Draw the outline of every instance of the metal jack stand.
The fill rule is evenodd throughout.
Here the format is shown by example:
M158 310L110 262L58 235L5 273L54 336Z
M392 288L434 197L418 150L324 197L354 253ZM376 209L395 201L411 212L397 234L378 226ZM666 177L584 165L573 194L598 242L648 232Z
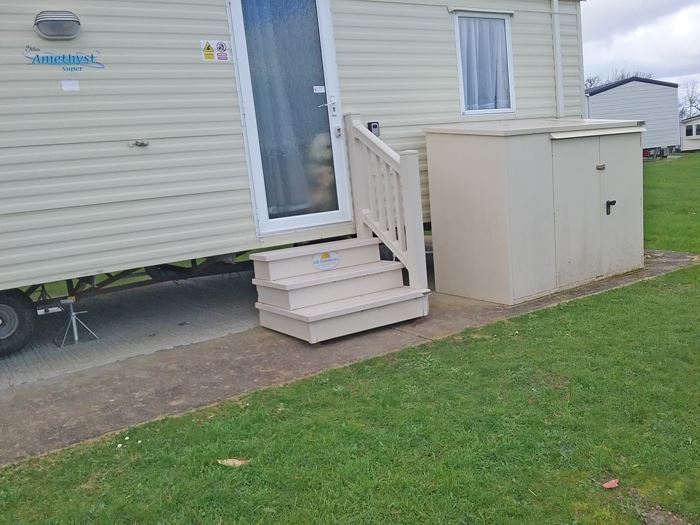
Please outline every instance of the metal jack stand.
M88 332L91 337L90 339L99 340L99 337L77 316L81 314L87 313L87 311L82 311L76 312L74 308L75 300L74 298L70 298L59 301L63 308L67 307L68 314L69 314L67 323L64 330L57 336L54 342L60 349L68 345L78 344L80 340L79 328L81 327ZM67 339L70 332L72 336L72 341L67 342ZM63 334L61 338L61 333Z

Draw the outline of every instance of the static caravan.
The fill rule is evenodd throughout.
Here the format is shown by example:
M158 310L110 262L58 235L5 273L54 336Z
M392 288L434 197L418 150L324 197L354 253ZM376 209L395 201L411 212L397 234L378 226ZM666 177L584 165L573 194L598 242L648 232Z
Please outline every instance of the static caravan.
M586 117L593 119L622 119L644 121L646 130L643 134L642 147L651 155L667 156L669 152L680 144L678 129L678 84L651 79L636 77L633 77L589 89L586 92Z
M30 335L42 283L66 280L71 297L113 283L134 268L167 269L170 262L206 259L224 265L237 254L274 246L295 246L253 255L262 324L313 342L427 314L427 287L422 225L430 220L425 131L428 126L499 120L581 118L584 102L580 6L578 0L162 0L5 0L0 11L0 354L18 349ZM379 260L378 242L395 255L395 261Z
M680 131L681 139L681 151L685 152L694 151L700 151L700 115L698 115L681 121Z

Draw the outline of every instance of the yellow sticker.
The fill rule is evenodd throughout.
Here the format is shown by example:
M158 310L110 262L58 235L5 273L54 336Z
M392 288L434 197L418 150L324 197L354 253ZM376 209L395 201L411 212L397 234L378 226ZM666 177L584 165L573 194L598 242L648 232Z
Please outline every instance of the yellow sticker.
M203 59L206 61L214 61L216 60L214 47L212 45L209 41L203 41L202 48Z

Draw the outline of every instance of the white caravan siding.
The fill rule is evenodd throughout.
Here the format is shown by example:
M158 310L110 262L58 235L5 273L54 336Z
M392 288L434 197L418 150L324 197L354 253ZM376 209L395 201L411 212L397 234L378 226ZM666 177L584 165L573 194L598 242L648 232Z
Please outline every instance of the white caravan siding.
M225 63L202 63L199 39L214 38L229 39L228 17L222 0L170 0L163 2L112 0L69 0L61 2L34 0L8 1L0 6L0 60L3 72L0 84L0 234L0 289L31 283L231 251L236 245L256 242L233 66ZM84 32L75 41L46 41L32 31L33 18L40 10L60 7L80 14ZM31 66L23 55L27 44L54 53L98 50L106 69L67 73L58 66ZM80 92L63 92L61 80L79 80ZM128 147L133 140L148 140L151 145L144 149Z
M678 120L678 89L673 87L633 81L588 97L588 114L591 119L643 120L647 131L642 134L642 148L649 148L676 146L680 144Z
M395 149L417 149L420 153L424 203L424 216L429 220L429 212L424 128L432 125L480 119L556 117L556 109L553 33L551 0L493 0L479 2L472 0L332 0L343 110L361 114L365 121L380 121L382 139ZM512 115L465 117L461 114L454 14L447 10L452 7L514 12L512 20L512 37L516 114ZM580 20L579 1L562 0L560 4L566 116L581 118L582 114L583 86L582 47L579 28Z

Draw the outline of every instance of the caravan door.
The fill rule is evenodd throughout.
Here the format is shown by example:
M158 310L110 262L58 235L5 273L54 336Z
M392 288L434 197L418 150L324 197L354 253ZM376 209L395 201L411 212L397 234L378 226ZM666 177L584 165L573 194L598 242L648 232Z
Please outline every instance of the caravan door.
M231 14L254 198L258 228L261 236L292 230L351 221L351 207L346 166L342 122L329 0L231 0Z

